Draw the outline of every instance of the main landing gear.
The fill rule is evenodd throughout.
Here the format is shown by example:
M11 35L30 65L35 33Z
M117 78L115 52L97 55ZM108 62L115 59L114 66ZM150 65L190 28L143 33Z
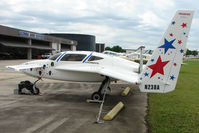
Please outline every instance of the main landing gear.
M110 84L110 78L108 77L106 77L104 81L103 79L102 85L101 83L100 87L97 92L94 92L91 97L92 100L94 100L98 101L103 99L103 93L104 95L105 91L109 91L110 93L111 90L109 86Z
M100 86L100 87L97 92L94 92L91 97L92 100L97 101L102 101L100 107L99 112L97 116L96 121L95 123L100 124L98 123L102 123L104 122L100 120L101 115L105 99L106 94L110 92L111 91L109 86L110 84L110 78L106 76L106 78L105 78Z
M36 83L40 80L41 80L41 78L37 78L39 79L37 80L33 83L31 83L31 82L27 80L25 81L21 81L18 85L18 94L28 94L39 95L40 93L40 92L39 88L36 87Z

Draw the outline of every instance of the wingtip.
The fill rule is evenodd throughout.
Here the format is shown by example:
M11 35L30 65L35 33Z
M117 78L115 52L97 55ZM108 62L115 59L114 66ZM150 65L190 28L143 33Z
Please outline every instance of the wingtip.
M9 66L5 66L5 68L16 71L20 71L19 70L14 68L15 67Z

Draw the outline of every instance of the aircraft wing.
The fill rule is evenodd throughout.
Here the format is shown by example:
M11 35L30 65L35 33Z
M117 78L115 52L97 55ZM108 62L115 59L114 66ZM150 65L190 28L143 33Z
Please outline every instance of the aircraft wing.
M116 79L132 83L137 83L138 81L138 73L135 73L131 72L133 73L128 73L124 71L125 72L121 72L121 70L118 70L109 68L105 68L105 69L100 70L100 72L97 72L100 74L111 77L115 79Z
M85 66L81 64L80 65L74 64L75 65L70 65L64 66L66 65L61 66L57 66L55 69L59 70L72 71L84 72L93 73L97 73L101 75L104 75L110 77L114 79L120 80L132 83L134 83L138 82L138 74L136 73L128 73L124 71L125 72L121 72L121 70L112 69L111 67L106 68L101 66L96 65L96 66L92 64L86 65Z
M98 66L94 66L91 64L81 65L83 64L68 64L67 66L65 65L58 66L54 69L60 70L73 71L82 72L86 72L97 73L97 70L98 72L101 68Z
M12 70L17 71L28 69L33 68L40 68L44 66L40 64L21 64L21 65L7 66L5 67Z

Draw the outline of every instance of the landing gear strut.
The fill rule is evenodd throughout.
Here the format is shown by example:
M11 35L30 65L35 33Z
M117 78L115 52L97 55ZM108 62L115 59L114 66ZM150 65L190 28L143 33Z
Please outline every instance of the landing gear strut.
M39 79L37 80L33 83L31 83L31 82L27 80L25 81L21 81L18 85L18 94L28 94L39 95L40 93L40 92L39 88L36 87L36 83L40 80L41 80L41 78L37 78ZM24 91L25 88L27 91Z
M105 92L103 91L108 90L110 91L110 86L109 88L110 82L110 78L108 77L106 77L104 81L103 79L102 85L101 83L100 87L98 91L93 93L91 97L92 100L94 100L98 101L103 99L103 95Z

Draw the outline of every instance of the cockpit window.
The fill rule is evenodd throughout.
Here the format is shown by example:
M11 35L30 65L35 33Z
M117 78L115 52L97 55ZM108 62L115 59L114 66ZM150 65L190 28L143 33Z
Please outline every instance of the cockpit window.
M63 61L81 61L87 56L84 54L67 54L60 60Z
M53 55L48 59L50 60L56 60L61 54L62 53L58 53L54 55Z
M95 56L91 56L88 61L92 61L99 60L103 59L103 58Z

